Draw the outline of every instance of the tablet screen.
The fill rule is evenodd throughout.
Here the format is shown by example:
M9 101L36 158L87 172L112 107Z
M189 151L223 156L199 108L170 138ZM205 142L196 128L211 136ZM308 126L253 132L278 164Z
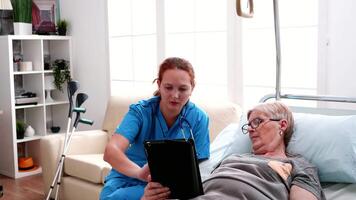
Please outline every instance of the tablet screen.
M145 141L144 144L149 167L150 169L152 181L161 183L163 185L170 188L171 194L170 198L185 199L194 197L203 194L203 189L200 176L199 167L196 156L194 141L190 139L186 140L163 140Z

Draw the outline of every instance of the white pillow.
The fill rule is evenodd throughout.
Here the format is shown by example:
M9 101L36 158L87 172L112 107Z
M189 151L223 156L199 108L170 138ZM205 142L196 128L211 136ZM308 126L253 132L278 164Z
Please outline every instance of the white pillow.
M220 132L217 136L212 143L210 147L210 157L209 159L204 161L199 164L202 181L203 179L204 181L214 168L223 160L224 156L224 154L226 151L231 145L234 140L235 142L235 138L238 134L237 132L239 124L235 123L229 125Z
M356 116L332 116L312 114L308 114L294 113L295 123L295 130L288 147L288 151L292 153L296 153L301 155L318 167L320 180L322 182L335 182L356 183ZM201 169L203 180L211 172L222 159L234 153L242 154L251 152L251 142L248 135L243 134L240 127L247 122L246 115L242 115L240 121L240 125L232 124L223 130L211 144L211 154L210 159L201 163Z
M318 167L319 173L320 181L325 182L335 182L356 183L356 116L332 116L312 114L308 114L294 113L295 123L295 131L288 147L288 151L302 155L312 163Z
M231 144L226 150L223 157L224 158L232 154L237 153L241 154L250 153L252 152L252 146L251 141L248 134L243 134L242 131L242 126L247 123L248 123L246 114L243 114L240 119L240 122L232 143Z
M251 143L248 135L242 134L241 127L244 121L246 123L246 116L242 115L240 118L240 123L233 123L229 125L220 132L217 136L212 143L210 147L210 158L207 160L199 164L200 168L201 177L203 181L207 178L213 169L226 157L234 153L244 153L251 152Z

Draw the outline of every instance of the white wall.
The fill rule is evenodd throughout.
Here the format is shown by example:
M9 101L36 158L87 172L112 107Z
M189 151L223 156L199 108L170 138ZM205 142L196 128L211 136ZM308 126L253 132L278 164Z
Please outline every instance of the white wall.
M61 18L68 20L70 24L69 33L72 37L73 72L75 77L80 83L80 91L87 93L89 95L89 99L83 105L87 110L83 117L94 120L95 124L91 127L84 125L78 125L80 130L94 129L101 128L102 123L105 112L107 100L110 95L109 64L107 42L107 25L106 0L61 0Z
M322 36L325 44L324 60L321 60L321 64L320 68L324 67L321 76L320 88L322 93L335 96L347 96L356 98L356 53L355 55L356 47L356 1L354 0L328 0L328 4L324 8L321 15L326 14L323 19L323 27L325 31L325 35ZM346 107L348 108L352 107L356 109L355 105L346 104L341 107ZM340 107L335 105L333 107Z
M328 92L335 94L351 96L356 97L356 54L355 56L356 48L356 11L356 4L355 0L329 0L329 21L328 25L329 37L329 48L327 56L328 62L327 70L329 75L328 78L327 88Z

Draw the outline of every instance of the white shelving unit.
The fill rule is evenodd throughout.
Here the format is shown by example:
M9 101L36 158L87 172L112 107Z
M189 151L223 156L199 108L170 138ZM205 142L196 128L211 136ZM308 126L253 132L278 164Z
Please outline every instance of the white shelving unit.
M56 101L52 102L46 102L45 81L45 76L53 76L52 70L45 69L45 57L50 59L51 62L57 59L64 59L68 61L72 72L71 45L71 37L66 36L12 35L7 36L0 36L0 108L1 112L0 119L0 174L15 178L18 178L40 173L42 172L40 165L36 170L23 172L18 169L18 157L32 157L35 165L39 165L39 139L44 136L57 133L51 133L50 126L60 126L60 132L65 132L67 120L68 104L66 86L63 87L65 91L52 90L52 98ZM15 105L15 90L22 87L25 91L36 93L39 100L36 105ZM16 120L21 120L34 128L36 134L32 137L26 137L22 139L17 139L16 130ZM14 54L21 54L24 61L31 61L33 66L32 71L14 71Z

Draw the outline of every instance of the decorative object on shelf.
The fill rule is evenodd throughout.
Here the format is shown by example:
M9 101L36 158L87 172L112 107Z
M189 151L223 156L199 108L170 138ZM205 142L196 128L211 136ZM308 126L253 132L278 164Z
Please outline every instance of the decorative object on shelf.
M50 75L46 75L45 78L45 85L46 97L45 102L47 103L51 102L55 102L56 101L52 99L51 95L51 91L56 89L55 85L54 84L54 76Z
M50 128L52 133L58 133L60 131L60 127L58 126L53 126Z
M12 8L11 1L9 0L0 0L0 35L8 35L12 33L13 33L13 23L12 12Z
M67 30L68 26L69 25L67 20L63 19L64 20L58 20L57 25L57 27L58 35L65 36L67 34Z
M44 70L50 70L50 64L51 56L48 54L44 54Z
M45 0L47 1L41 0L35 0L33 1L32 10L32 20L33 32L40 35L55 35L56 33L56 29L55 22L57 18L55 13L56 11L56 2L53 0Z
M26 129L24 134L26 138L27 137L31 137L35 135L35 130L31 127L33 126L28 125Z
M33 171L39 168L39 166L34 164L34 162L32 158L33 157L19 157L18 162L19 170L20 172L24 172Z
M19 62L14 62L13 65L13 71L15 72L19 71Z
M32 63L31 61L21 61L23 62L19 62L20 66L20 71L32 71L33 68Z
M23 59L23 55L21 53L17 52L13 54L13 70L15 71L19 71L20 69L19 70L20 63ZM16 43L14 46L15 46L18 44Z
M16 122L16 127L17 139L23 139L24 137L25 132L26 128L27 125L22 121L18 120Z
M69 61L62 59L59 59L55 60L52 66L53 71L54 81L55 86L58 90L63 91L63 84L71 80L71 77L69 67Z
M11 0L12 5L13 9L14 21L14 31L15 35L31 35L32 33L32 0Z
M39 99L36 94L36 93L29 92L26 92L22 93L20 95L16 95L15 98L15 104L16 106L27 105L34 105L38 104Z

